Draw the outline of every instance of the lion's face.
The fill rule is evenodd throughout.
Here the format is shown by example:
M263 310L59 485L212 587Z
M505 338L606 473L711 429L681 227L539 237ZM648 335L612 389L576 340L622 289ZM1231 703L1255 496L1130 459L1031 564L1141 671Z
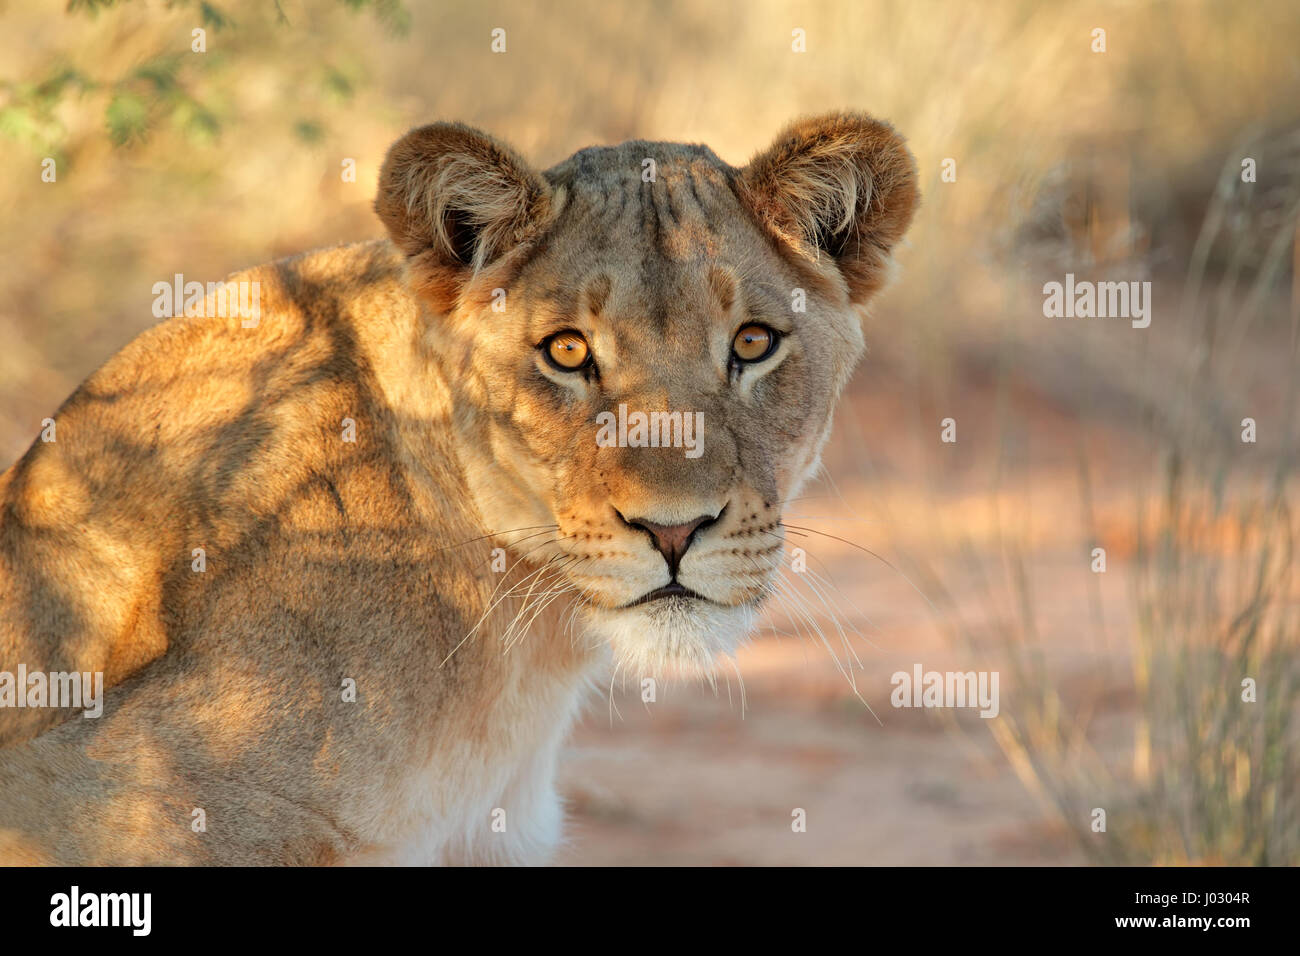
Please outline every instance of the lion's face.
M859 117L837 117L796 127L743 171L729 168L703 147L641 142L585 150L544 174L533 173L503 147L461 127L439 125L415 131L395 146L386 164L377 208L411 260L411 284L431 307L430 337L454 390L466 474L488 530L528 569L514 579L541 594L574 591L587 632L608 640L634 677L668 662L704 671L745 637L783 559L782 509L817 466L837 396L864 348L858 309L883 281L889 247L902 234L916 200L910 156L890 128Z

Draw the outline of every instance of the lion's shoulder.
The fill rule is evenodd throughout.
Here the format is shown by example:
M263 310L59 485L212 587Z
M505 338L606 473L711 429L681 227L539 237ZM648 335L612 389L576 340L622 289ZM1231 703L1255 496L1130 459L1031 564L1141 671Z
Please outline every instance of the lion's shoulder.
M106 684L117 683L166 651L195 576L188 573L197 548L207 555L256 552L258 529L298 522L325 529L338 516L335 502L353 495L395 514L404 506L394 498L392 428L370 364L371 338L390 334L373 324L401 326L414 308L401 286L401 259L385 241L319 250L239 272L179 314L144 331L77 387L23 457L0 477L0 661L25 663L29 670L103 671ZM0 744L27 734L47 713L8 710Z

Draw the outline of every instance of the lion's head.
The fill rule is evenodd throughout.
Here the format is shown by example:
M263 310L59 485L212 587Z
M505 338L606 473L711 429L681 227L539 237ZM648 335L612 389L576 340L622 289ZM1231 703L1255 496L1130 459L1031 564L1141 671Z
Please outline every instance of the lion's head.
M633 674L667 663L705 669L745 637L774 579L783 551L782 510L817 466L836 399L864 348L859 311L887 279L890 252L909 224L918 201L914 160L892 127L860 114L842 114L796 123L745 168L731 168L703 146L638 141L586 149L545 172L533 171L511 148L459 124L440 123L413 130L392 147L382 170L376 207L393 240L408 257L410 287L429 310L428 339L453 393L463 466L486 527L519 559L535 566L540 590L575 589L587 632L606 639Z

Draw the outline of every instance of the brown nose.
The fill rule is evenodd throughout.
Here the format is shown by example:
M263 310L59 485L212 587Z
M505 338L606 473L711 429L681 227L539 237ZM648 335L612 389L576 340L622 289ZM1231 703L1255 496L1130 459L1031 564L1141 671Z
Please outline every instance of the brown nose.
M640 528L649 532L654 546L666 559L671 574L675 579L680 561L690 546L695 532L702 526L713 523L717 516L703 515L682 524L664 525L644 519L626 519L628 524Z

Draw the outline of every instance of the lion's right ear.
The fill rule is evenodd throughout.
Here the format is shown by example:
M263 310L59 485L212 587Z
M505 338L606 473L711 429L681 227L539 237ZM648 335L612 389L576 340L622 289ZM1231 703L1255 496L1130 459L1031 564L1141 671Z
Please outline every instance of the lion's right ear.
M508 147L478 131L458 123L436 123L411 130L391 147L381 170L375 208L394 243L408 256L413 287L439 312L453 308L464 285L474 275L541 233L550 217L551 192L545 180Z
M848 112L810 118L794 123L740 172L737 184L742 197L772 235L801 254L814 259L827 254L843 275L851 301L865 303L885 282L891 250L905 233L919 202L916 162L901 137L888 125L862 113Z

